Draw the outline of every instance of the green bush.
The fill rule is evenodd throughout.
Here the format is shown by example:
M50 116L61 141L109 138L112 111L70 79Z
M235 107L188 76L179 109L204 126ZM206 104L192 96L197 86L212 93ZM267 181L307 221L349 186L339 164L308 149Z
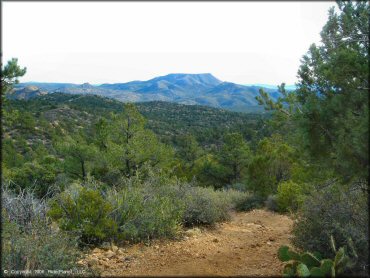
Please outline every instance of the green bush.
M68 231L75 231L79 233L81 242L86 243L97 243L110 238L116 233L117 226L113 219L109 216L113 209L112 205L105 200L101 192L97 189L84 187L78 185L75 187L63 192L54 198L50 203L50 210L48 214L53 220L57 221L61 229Z
M245 198L243 202L241 202L236 206L236 210L241 211L250 211L250 210L262 208L264 205L264 200L265 200L262 196L258 195L251 195L246 198Z
M194 187L188 186L183 189L183 199L185 203L185 209L183 217L183 223L185 226L204 225L212 225L216 223L221 221L228 220L230 216L229 215L230 204L227 199L223 197L223 192L219 191L210 188Z
M38 270L42 269L47 270L63 270L78 269L76 263L81 254L77 248L77 239L64 233L56 231L44 226L39 226L34 230L32 234L22 233L18 228L16 224L4 219L2 223L2 270Z
M283 182L278 185L277 200L278 209L280 212L297 211L301 206L303 202L304 198L304 196L302 192L302 188L298 184L293 182L294 181L287 181Z
M369 255L368 250L369 246L368 235L369 235L367 194L355 183L350 186L346 186L339 184L335 184L325 188L317 190L310 196L306 198L302 208L299 213L298 220L293 227L293 242L296 247L312 252L317 250L325 257L331 257L334 255L330 246L330 238L332 234L339 246L349 247L348 239L351 238L358 257L357 262L353 269L354 273L361 274L367 273L369 265Z
M38 197L41 198L47 193L49 187L55 182L56 178L56 171L52 167L39 164L36 160L32 162L26 162L22 167L18 168L14 168L10 171L9 178L13 183L11 183L23 189L35 187L35 192ZM34 185L37 184L37 186Z
M108 191L107 199L112 205L114 209L112 216L118 227L117 239L122 240L128 240L134 242L150 239L164 237L170 237L175 235L179 228L179 224L181 223L182 207L179 201L167 195L162 195L152 191L147 187L125 187L119 190L112 189Z

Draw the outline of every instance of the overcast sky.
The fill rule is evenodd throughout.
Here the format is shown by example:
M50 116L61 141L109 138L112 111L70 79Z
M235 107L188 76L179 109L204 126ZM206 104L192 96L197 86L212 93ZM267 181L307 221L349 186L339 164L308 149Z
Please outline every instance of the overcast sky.
M241 84L262 83L275 85L284 82L290 85L297 81L296 77L301 58L307 51L311 43L319 43L321 30L327 19L329 7L335 6L335 2L171 2L79 2L75 3L67 2L2 2L2 23L3 63L12 57L19 57L19 63L27 68L27 73L20 81L88 83L93 84L123 82L135 80L145 80L170 73L210 73L222 80Z

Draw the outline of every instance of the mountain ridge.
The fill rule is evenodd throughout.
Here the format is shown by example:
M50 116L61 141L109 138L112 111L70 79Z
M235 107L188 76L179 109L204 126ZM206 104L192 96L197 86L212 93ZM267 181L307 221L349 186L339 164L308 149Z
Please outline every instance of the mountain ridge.
M47 83L39 82L19 83L14 90L15 91L30 85L37 86L40 90L48 93L87 94L93 94L116 99L120 101L128 102L164 101L185 104L196 104L242 112L251 108L255 110L258 104L255 98L258 94L261 87L255 86L247 86L226 81L221 81L210 73L191 74L187 73L171 73L166 75L160 76L144 81L137 80L124 83L106 83L99 85L92 85L88 83L79 84L67 83ZM276 89L263 88L275 100L280 94Z

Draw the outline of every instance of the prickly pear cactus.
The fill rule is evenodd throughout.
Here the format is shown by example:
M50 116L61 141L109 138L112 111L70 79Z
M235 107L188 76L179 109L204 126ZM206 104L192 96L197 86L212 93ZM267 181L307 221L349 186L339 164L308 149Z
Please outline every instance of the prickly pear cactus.
M278 251L278 258L282 261L288 263L284 266L283 273L283 277L329 277L334 277L338 274L342 273L346 267L354 264L354 261L347 256L343 247L339 248L336 252L334 259L323 259L319 253L315 252L314 253L306 252L300 254L292 250L290 250L288 246L281 246ZM334 241L332 238L331 242L334 250L336 250Z

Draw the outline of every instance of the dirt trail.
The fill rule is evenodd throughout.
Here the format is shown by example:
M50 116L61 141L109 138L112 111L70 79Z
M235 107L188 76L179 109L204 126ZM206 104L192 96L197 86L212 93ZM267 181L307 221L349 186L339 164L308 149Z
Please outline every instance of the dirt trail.
M277 250L280 245L289 243L291 229L293 221L289 217L262 210L256 210L245 213L234 213L230 222L220 224L214 229L193 229L186 231L183 239L179 241L158 241L149 246L142 244L137 244L127 248L121 248L113 247L113 251L109 250L96 249L82 262L99 269L102 276L164 276L168 275L203 276L212 275L231 276L235 275L252 276L276 276L281 274L283 264L277 259Z

